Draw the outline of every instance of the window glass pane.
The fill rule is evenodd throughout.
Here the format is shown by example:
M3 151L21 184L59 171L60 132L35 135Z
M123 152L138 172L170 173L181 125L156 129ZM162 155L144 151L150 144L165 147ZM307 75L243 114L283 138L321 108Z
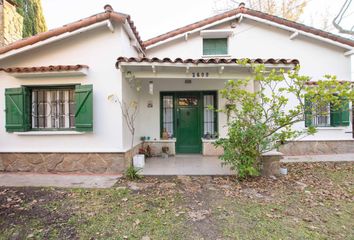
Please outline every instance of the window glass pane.
M330 126L330 104L320 104L312 103L314 104L313 109L314 109L313 120L313 125L316 126L321 127Z
M198 104L198 99L195 97L181 97L183 98L178 98L178 105L181 106L197 106Z
M74 89L32 89L32 128L37 129L60 129L75 128L75 110Z
M203 39L203 55L224 55L228 54L227 38L218 38L214 39Z
M208 135L207 134L211 135L215 133L215 119L214 115L215 113L214 111L209 109L209 106L215 106L214 103L214 95L204 95L203 99L204 101L204 107L203 105L204 113L204 135Z
M170 137L173 137L174 132L173 129L173 96L163 96L163 107L162 105L163 110L162 115L163 113L163 129L166 129Z

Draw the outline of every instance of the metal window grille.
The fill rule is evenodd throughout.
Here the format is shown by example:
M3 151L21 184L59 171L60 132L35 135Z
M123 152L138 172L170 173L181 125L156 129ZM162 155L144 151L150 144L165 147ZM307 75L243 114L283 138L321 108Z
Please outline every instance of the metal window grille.
M313 119L313 125L319 127L325 127L330 126L330 104L318 105L315 104L314 109L315 109L315 113Z
M214 106L214 95L204 95L204 107L203 105L204 111L204 134L214 134L215 130L214 128L215 126L215 122L214 111L209 109L208 107L210 106Z
M35 129L64 129L75 128L75 108L74 89L32 89L32 128Z
M173 128L174 121L173 120L173 96L163 96L163 129L167 129L166 130L170 136L173 136L174 133Z

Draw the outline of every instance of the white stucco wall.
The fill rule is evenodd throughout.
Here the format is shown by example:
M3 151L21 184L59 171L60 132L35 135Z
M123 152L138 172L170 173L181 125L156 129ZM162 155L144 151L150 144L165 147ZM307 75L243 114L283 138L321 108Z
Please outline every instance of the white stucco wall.
M236 58L272 58L299 59L301 67L301 74L310 76L313 80L317 80L326 74L331 74L335 75L342 80L351 80L351 63L351 57L343 54L349 50L300 35L291 41L290 36L293 32L286 31L275 27L244 18L235 28L231 28L229 22L215 26L209 29L232 29L233 33L229 40L229 57ZM190 34L187 40L183 37L152 48L147 51L148 57L157 57L162 58L166 57L175 58L202 58L202 38L199 33ZM315 135L302 138L302 140L318 140L341 139L352 139L351 126L348 127L320 129ZM294 128L300 129L304 129L304 123L297 123Z
M72 77L21 79L14 78L4 72L0 72L0 94L1 98L0 105L0 152L119 152L124 151L122 128L123 125L121 113L118 102L108 101L108 96L114 94L121 98L122 89L121 72L115 68L115 63L118 56L123 54L123 47L126 50L122 36L123 32L120 26L116 26L113 34L106 26L103 26L47 45L0 61L0 67L21 66L44 66L61 64L65 65L78 64L85 64L89 66L88 76L79 77ZM92 133L87 133L80 135L29 136L21 136L14 133L7 133L5 129L5 98L4 94L5 88L10 88L19 87L22 85L45 85L74 84L72 83L89 84L93 84L93 119L94 129Z
M161 92L172 91L217 91L224 88L226 80L212 79L193 79L191 84L186 84L184 79L143 79L141 92L139 95L139 105L140 117L138 120L138 130L139 136L148 136L152 139L160 139L160 94ZM218 113L218 127L217 131L221 137L225 137L227 133L226 124L226 115L222 113ZM218 97L217 105L221 107L225 105L225 99ZM153 88L154 92L151 96L148 89L149 81L153 81ZM247 89L253 92L253 83L251 82ZM152 101L154 107L148 108L147 106L149 101ZM242 76L246 77L246 75L238 75Z
M134 102L139 102L139 94L134 86L130 85L123 75L122 86L123 90L121 94L122 95L123 103L125 103L129 106ZM122 33L121 35L121 39L122 55L118 55L121 56L138 57L137 52L133 48L127 34L121 28ZM125 119L123 118L122 132L123 134L123 148L127 150L131 148L132 140L132 135L127 126ZM133 144L134 145L140 142L140 135L138 125L138 120L136 120L135 125L136 128L135 133ZM138 105L137 119L139 119L141 115L140 114L139 107ZM122 75L120 69L116 70ZM131 108L129 112L133 112L133 108Z

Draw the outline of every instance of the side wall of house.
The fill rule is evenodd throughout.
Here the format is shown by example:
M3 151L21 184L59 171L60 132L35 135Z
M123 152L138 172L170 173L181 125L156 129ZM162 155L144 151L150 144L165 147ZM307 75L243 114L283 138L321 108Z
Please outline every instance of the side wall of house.
M122 76L122 101L126 106L130 107L130 113L133 113L135 107L137 107L137 114L136 119L140 119L140 110L138 104L140 100L140 96L139 91L137 88L139 83L133 82L129 82L129 80L125 78L124 73ZM123 117L123 124L122 128L123 136L123 149L130 149L134 146L140 143L140 135L138 127L138 121L135 121L134 127L135 127L134 141L132 141L132 135L128 127L125 119ZM121 31L122 41L121 40L122 46L122 55L119 56L139 57L135 49L132 47L130 38L125 32L125 31L122 27Z
M102 27L59 41L50 44L4 60L0 63L2 67L33 66L66 65L84 64L89 66L88 76L75 77L15 78L5 72L1 72L0 83L0 95L3 100L0 103L0 152L118 152L123 150L122 135L121 129L122 121L118 105L108 100L108 96L115 92L121 93L121 75L117 70L114 65L117 54L122 51L119 43L119 38L118 31L114 33L110 32L107 27ZM81 135L25 136L18 135L15 133L7 133L5 127L5 89L23 86L64 85L67 84L93 84L93 121L94 127L92 133L85 133Z
M104 25L75 35L0 61L1 67L22 67L60 65L71 65L82 64L90 66L87 76L61 77L16 78L4 72L0 72L0 94L1 98L0 105L0 171L64 172L99 173L117 173L122 171L127 165L131 157L130 144L127 148L127 131L117 99L127 101L136 98L136 93L128 88L122 78L122 72L114 67L118 55L136 55L135 51L130 45L127 34L120 25L115 24L113 33ZM93 84L93 131L80 134L68 135L63 132L46 133L34 135L30 132L25 132L26 136L15 133L7 133L5 127L5 89L23 86L49 86L70 85L74 84ZM121 90L126 87L126 91Z
M317 80L321 78L326 74L331 74L335 75L342 80L351 80L351 62L350 57L343 54L348 50L300 35L292 40L289 38L294 32L287 31L268 25L244 18L235 28L231 28L231 22L227 22L208 29L231 29L233 33L229 38L228 45L229 57L236 58L272 58L299 59L301 67L301 74L310 76L313 80ZM172 41L150 49L147 52L148 57L157 57L162 58L166 57L175 58L202 58L203 38L198 32L189 35L187 39L184 36ZM319 130L317 134L301 139L302 140L318 140L351 139L351 126L347 127L323 128ZM305 129L304 123L298 123L295 129ZM292 98L289 108L296 104L296 100Z

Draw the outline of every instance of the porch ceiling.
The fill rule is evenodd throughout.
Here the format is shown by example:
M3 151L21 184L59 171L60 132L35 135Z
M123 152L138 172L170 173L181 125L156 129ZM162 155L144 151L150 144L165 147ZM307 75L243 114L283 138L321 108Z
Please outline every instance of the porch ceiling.
M119 68L126 77L134 77L135 79L168 78L176 78L191 79L196 78L201 79L205 78L210 79L230 79L230 77L234 77L242 75L249 75L251 72L251 64L264 64L269 69L277 68L278 69L291 69L298 65L299 61L295 59L247 59L248 65L242 65L237 63L239 59L225 59L221 58L203 59L188 59L184 60L179 58L172 60L169 58L160 59L156 58L148 59L150 58L127 58L121 57L117 59L116 67Z

